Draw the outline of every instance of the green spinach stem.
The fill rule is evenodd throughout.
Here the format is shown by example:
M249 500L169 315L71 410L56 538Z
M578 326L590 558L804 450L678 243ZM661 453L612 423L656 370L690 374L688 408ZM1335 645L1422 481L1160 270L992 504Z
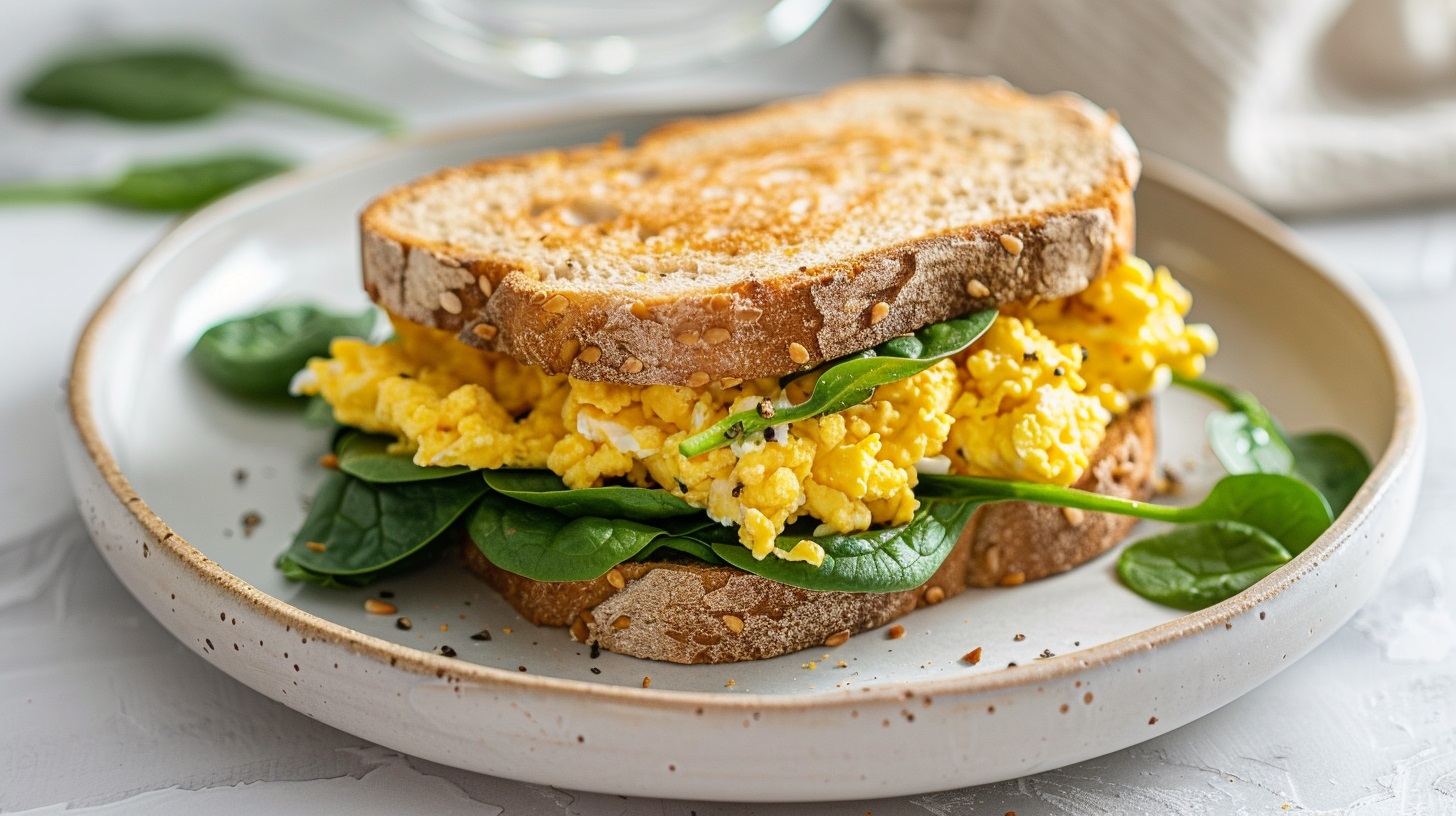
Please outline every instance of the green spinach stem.
M335 118L360 124L393 134L404 131L404 123L385 110L338 93L291 80L249 73L239 77L238 86L241 91L251 97L277 102Z

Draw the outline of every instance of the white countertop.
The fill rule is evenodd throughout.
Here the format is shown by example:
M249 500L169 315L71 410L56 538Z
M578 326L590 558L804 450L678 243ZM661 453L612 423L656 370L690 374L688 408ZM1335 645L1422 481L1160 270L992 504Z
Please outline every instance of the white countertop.
M1367 275L1406 334L1423 379L1431 445L1420 509L1404 551L1382 591L1350 624L1300 662L1243 698L1167 736L1079 765L985 787L899 799L805 807L672 802L572 792L487 777L404 756L322 725L239 684L175 640L126 593L86 538L61 467L57 427L71 345L84 319L122 271L169 226L169 219L77 206L0 210L0 273L11 308L0 328L7 353L0 395L0 779L0 812L165 814L220 813L790 814L1119 813L1456 813L1456 600L1446 589L1446 572L1456 572L1456 351L1456 199L1442 204L1298 225L1315 244ZM742 64L610 89L489 86L451 74L423 55L392 22L392 7L341 0L192 2L181 0L55 0L0 7L0 87L8 88L59 46L96 36L191 36L228 45L252 65L341 87L393 107L419 127L558 105L587 94L653 97L797 92L870 71L873 37L863 23L838 6L801 42ZM172 129L51 120L13 108L0 109L0 179L87 174L115 166L125 158L249 144L313 158L364 140L362 131L283 111L250 108L221 120Z

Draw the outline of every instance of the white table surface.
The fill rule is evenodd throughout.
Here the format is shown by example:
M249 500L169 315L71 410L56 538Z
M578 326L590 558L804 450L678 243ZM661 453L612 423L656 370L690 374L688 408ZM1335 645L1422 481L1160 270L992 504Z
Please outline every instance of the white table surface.
M1368 276L1405 332L1424 380L1432 445L1419 514L1402 557L1378 596L1328 642L1262 687L1215 713L1158 739L1080 765L985 787L899 799L805 807L674 802L572 792L483 776L404 756L313 721L236 683L172 638L121 587L87 539L62 472L57 429L70 349L83 321L122 270L167 228L170 219L77 206L0 210L0 283L8 306L0 327L0 638L0 812L49 813L578 814L959 814L1357 812L1361 814L1456 813L1456 601L1445 585L1456 566L1456 283L1456 201L1298 225L1315 244ZM57 46L102 36L194 38L225 44L254 66L327 83L379 100L421 126L560 105L580 96L797 92L872 70L873 35L859 19L838 6L804 39L780 51L711 70L609 88L501 87L468 80L441 68L403 35L393 6L356 0L51 0L46 3L0 3L0 88L8 89ZM54 119L0 107L0 179L100 173L133 156L180 154L225 146L264 146L304 158L326 154L368 138L357 129L276 109L250 108L216 121L171 129Z

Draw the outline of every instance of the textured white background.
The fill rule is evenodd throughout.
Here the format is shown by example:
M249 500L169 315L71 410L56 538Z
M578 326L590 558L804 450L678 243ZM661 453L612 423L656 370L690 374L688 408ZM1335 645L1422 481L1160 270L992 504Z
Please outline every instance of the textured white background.
M872 814L1261 813L1292 812L1456 813L1456 602L1445 583L1456 567L1456 361L1456 288L1438 286L1456 267L1455 198L1415 208L1297 225L1318 245L1371 279L1405 331L1424 379L1432 447L1419 515L1400 561L1377 599L1326 644L1258 690L1189 727L1108 757L1022 780L927 796L811 807L668 802L571 792L470 774L397 754L305 718L215 671L147 616L104 567L71 507L56 434L70 346L84 318L121 271L167 227L168 219L75 206L0 211L0 282L6 306L0 325L0 677L0 812L184 814L196 813L440 814ZM781 51L691 75L610 88L497 87L466 80L441 68L408 42L391 5L343 0L52 0L46 3L0 2L0 88L9 88L55 47L103 36L192 38L225 44L256 67L334 85L392 106L420 126L564 104L584 94L638 96L803 91L872 70L874 37L864 23L837 7L803 40ZM356 129L276 109L250 108L216 122L162 129L55 120L8 107L0 109L0 180L101 173L132 157L258 145L301 157L322 155L365 139Z

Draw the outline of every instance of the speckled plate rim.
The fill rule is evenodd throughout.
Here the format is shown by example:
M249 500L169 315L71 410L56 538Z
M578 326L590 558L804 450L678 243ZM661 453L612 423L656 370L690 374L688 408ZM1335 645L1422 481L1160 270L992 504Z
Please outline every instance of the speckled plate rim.
M113 312L153 269L165 264L174 251L238 214L266 204L302 186L382 158L391 153L493 134L575 123L614 116L710 114L769 101L756 97L684 101L656 99L649 105L620 101L561 112L504 117L487 125L437 128L370 145L342 158L318 162L268 180L208 206L180 220L127 271L92 315L79 338L70 372L68 400L71 419L88 456L113 493L165 551L207 581L235 595L261 613L308 636L328 638L389 668L435 678L443 672L484 687L683 709L713 707L727 710L836 709L901 699L902 686L892 681L863 687L858 695L758 694L642 689L519 673L452 659L379 639L303 611L256 588L222 568L172 530L136 492L103 439L92 408L90 371L99 337ZM1303 265L1321 274L1353 307L1381 341L1383 357L1393 377L1395 409L1390 441L1375 463L1372 474L1347 509L1317 541L1283 567L1232 599L1139 632L1070 654L981 674L914 681L917 692L932 694L975 694L1045 684L1164 645L1228 621L1283 592L1333 555L1382 498L1401 469L1419 458L1424 422L1413 360L1392 317L1362 282L1312 252L1290 229L1244 198L1197 173L1162 157L1144 154L1143 179L1153 179L1224 214L1255 235L1279 246Z

